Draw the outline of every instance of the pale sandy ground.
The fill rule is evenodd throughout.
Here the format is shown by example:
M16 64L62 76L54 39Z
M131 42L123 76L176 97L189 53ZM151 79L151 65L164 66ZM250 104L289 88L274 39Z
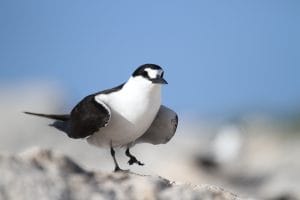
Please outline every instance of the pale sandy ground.
M138 166L128 166L123 150L117 151L118 160L123 168L128 168L137 173L159 175L168 179L184 183L199 184L210 184L217 185L230 190L240 195L273 199L284 197L288 199L295 199L300 197L300 144L299 134L286 133L284 129L275 128L262 120L250 120L242 124L235 124L240 131L241 137L237 140L239 144L233 151L238 152L222 162L221 168L217 170L206 170L197 164L197 159L214 151L211 142L212 138L219 130L226 129L225 125L206 123L193 122L189 120L181 119L178 130L175 136L168 144L155 146L141 143L132 149L132 153L147 165L142 167ZM113 168L113 163L108 150L90 146L83 140L72 140L54 129L46 125L52 121L24 115L20 112L25 110L47 112L59 112L63 100L62 95L52 88L42 84L35 84L34 88L31 83L30 87L13 87L9 89L0 89L1 94L0 111L0 152L20 152L34 146L52 149L70 156L87 169L105 171L110 172Z

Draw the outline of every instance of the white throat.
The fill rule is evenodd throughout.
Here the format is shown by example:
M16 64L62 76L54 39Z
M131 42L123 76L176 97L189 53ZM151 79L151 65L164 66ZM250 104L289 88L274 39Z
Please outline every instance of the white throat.
M131 77L123 87L121 93L120 91L120 95L125 100L127 105L131 104L132 106L136 107L136 109L141 111L142 112L153 112L151 111L157 112L161 104L161 85L159 84L154 84L149 80L139 76L135 77Z

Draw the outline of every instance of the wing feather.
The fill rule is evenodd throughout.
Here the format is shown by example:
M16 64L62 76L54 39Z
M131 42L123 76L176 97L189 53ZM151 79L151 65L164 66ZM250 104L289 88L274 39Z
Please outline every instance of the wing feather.
M68 123L68 136L72 138L84 138L93 134L96 132L101 128L106 126L109 122L111 116L111 112L109 108L105 103L98 101L95 100L95 95L90 95L86 97L75 106L71 112L70 119Z
M147 131L141 137L137 139L135 143L150 143L155 145L158 144L164 144L168 142L174 135L176 131L178 123L178 117L176 113L174 111L167 107L162 105L159 110L157 115L153 122Z

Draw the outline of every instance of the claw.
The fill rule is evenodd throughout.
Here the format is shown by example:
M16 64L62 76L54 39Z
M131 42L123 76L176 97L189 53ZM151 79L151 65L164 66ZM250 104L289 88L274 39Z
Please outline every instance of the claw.
M145 164L139 161L133 156L131 157L130 158L128 162L129 165L131 165L135 163L141 166L142 166Z
M127 148L125 154L126 152L126 155L130 158L128 162L129 165L131 165L135 163L141 166L142 166L145 164L136 159L136 157L131 154L129 150L129 148Z

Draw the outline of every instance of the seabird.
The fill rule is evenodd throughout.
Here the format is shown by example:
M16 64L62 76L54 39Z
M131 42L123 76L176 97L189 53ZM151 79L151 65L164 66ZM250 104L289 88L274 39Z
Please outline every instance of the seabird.
M168 142L174 135L176 131L178 123L178 116L173 110L161 104L161 86L168 83L164 78L164 71L160 66L153 64L144 64L137 68L127 82L113 88L89 95L82 99L72 110L70 114L56 115L58 114L47 114L28 112L23 113L48 118L55 120L50 126L54 127L59 130L67 134L70 138L79 139L85 138L88 143L100 147L109 148L115 165L114 171L124 171L119 166L115 156L115 148L126 147L125 153L130 158L128 162L130 165L134 164L145 165L130 153L130 148L139 143L164 144Z

